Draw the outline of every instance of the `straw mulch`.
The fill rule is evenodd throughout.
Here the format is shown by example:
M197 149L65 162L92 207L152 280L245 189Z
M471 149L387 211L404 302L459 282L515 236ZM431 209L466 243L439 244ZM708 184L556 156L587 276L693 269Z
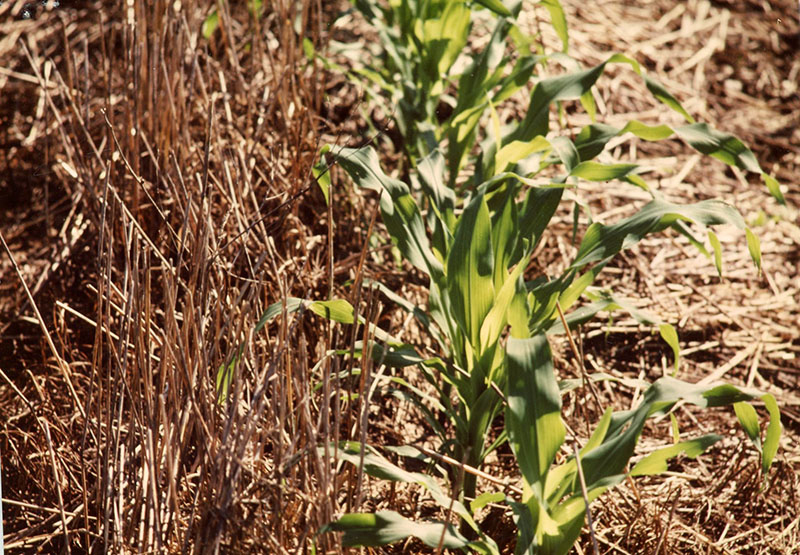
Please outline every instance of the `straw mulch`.
M760 276L749 257L743 231L722 229L723 275L719 277L713 263L675 235L650 239L632 253L624 255L603 283L622 296L640 300L638 305L677 327L683 346L678 377L692 381L726 380L775 394L781 404L785 429L780 452L764 489L758 475L758 454L737 434L733 411L696 412L686 407L678 412L682 437L714 431L733 433L707 455L672 466L667 478L628 483L597 503L596 534L603 549L620 553L800 553L800 515L798 511L800 343L800 123L800 56L800 13L792 1L668 2L655 0L639 2L598 1L589 7L579 2L563 2L570 14L572 54L584 61L598 62L617 50L634 57L672 91L695 118L735 134L752 147L763 168L781 180L789 207L780 207L769 196L760 180L702 157L683 147L622 140L613 152L617 159L637 160L654 168L646 177L669 199L683 202L722 197L736 206L762 241L763 270ZM610 323L598 322L582 330L588 368L653 379L672 370L672 356L655 335L622 317ZM635 118L645 122L675 121L665 108L656 105L633 72L622 68L598 87L607 112L603 119L613 123ZM599 185L582 188L597 220L612 220L629 213L631 203L641 202L643 196ZM641 453L670 442L669 422L664 421L644 436ZM589 536L584 536L583 549L590 549Z

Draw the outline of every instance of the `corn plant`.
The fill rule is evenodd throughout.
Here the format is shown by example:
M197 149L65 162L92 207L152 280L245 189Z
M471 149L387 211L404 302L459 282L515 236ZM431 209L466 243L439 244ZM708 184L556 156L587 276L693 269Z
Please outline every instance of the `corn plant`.
M381 545L414 535L429 545L494 553L497 548L477 527L472 514L490 501L507 501L518 525L517 553L567 553L581 530L586 504L625 477L663 472L667 459L682 453L694 458L720 438L712 434L677 443L647 456L625 472L647 418L669 414L679 402L705 407L733 405L743 427L761 454L764 474L776 453L781 427L774 397L728 385L700 386L665 377L648 386L637 409L616 413L607 410L577 456L553 465L566 436L561 417L561 385L556 380L547 336L589 319L600 311L626 307L624 301L591 286L612 258L651 234L673 229L709 257L706 238L721 273L720 245L712 228L726 223L744 230L753 263L760 269L760 245L735 208L717 199L682 205L669 202L646 182L642 166L631 163L600 164L596 159L613 137L629 133L649 142L676 136L700 152L761 176L776 200L783 201L778 183L763 171L750 150L738 138L694 121L675 98L658 83L644 75L636 61L616 53L597 66L546 79L536 78L534 68L544 58L525 51L526 39L512 21L520 3L478 2L493 10L498 21L490 41L457 76L451 71L466 44L470 26L470 4L456 0L431 1L395 0L384 6L360 0L355 3L377 26L385 52L385 68L363 73L390 93L398 106L397 126L406 138L410 164L402 180L385 174L375 149L326 148L316 174L325 177L331 159L342 168L358 187L378 193L384 227L406 261L429 280L427 305L419 308L383 286L384 294L414 314L438 345L438 356L425 356L381 331L371 352L386 366L417 366L437 395L431 396L398 379L441 439L440 454L479 470L490 452L507 440L516 458L524 484L520 497L512 500L501 492L478 492L474 472L459 478L453 465L446 475L455 486L454 500L435 492L430 480L407 474L368 446L342 445L344 459L383 479L420 483L463 520L460 532L441 523L412 523L397 513L349 514L325 528L343 533L347 545ZM652 199L631 216L612 223L594 222L585 230L576 252L559 276L528 275L532 255L568 191L579 189L581 181L621 181L647 191ZM578 99L594 118L592 88L609 64L625 64L641 77L655 98L686 118L684 126L649 125L633 120L621 128L593 122L571 139L550 131L550 115L553 104ZM494 108L530 81L534 81L524 118L503 129ZM631 311L640 320L655 324L678 358L677 335L670 325ZM752 399L761 399L769 411L769 421L763 443ZM441 123L436 118L437 102L452 93L452 114ZM566 48L566 30L560 23L558 1L546 1ZM505 430L490 443L486 438L491 426L502 413ZM515 63L506 54L509 37L519 52ZM570 311L584 294L593 302ZM578 479L579 468L584 476L585 493ZM562 310L570 312L563 323L558 316ZM568 60L562 53L552 59Z
M353 72L361 82L370 85L369 92L394 107L392 116L403 139L403 148L412 164L430 151L435 142L447 135L463 149L468 143L487 100L486 95L492 88L500 89L495 95L495 102L508 97L529 79L536 62L529 49L530 41L513 22L522 6L522 1L477 0L473 2L446 0L396 0L385 3L373 0L353 0L354 6L372 26L379 36L378 50L373 57L364 63L362 51L353 57L356 64ZM458 73L465 92L454 99L449 90L456 73L456 63L464 55L471 32L476 7L497 17L491 43L475 55L476 65ZM563 12L558 1L546 1L556 23L563 21ZM513 55L517 60L511 72L503 71L512 61L512 55L503 52L508 37L513 39ZM442 121L452 122L452 126L441 126ZM339 52L348 50L347 46L341 46ZM483 73L473 72L478 66Z
M520 543L552 553L566 552L579 532L584 510L575 479L575 462L551 471L553 460L564 439L560 415L560 396L545 335L558 330L557 306L568 311L612 257L649 234L671 228L688 235L692 226L711 233L709 227L725 223L745 228L742 218L731 206L715 200L680 206L655 197L636 214L612 225L593 224L587 230L573 260L559 277L524 280L531 255L554 213L566 184L562 183L534 184L531 178L507 172L483 182L460 214L455 214L452 190L441 186L444 161L438 154L427 157L411 177L439 196L433 203L441 234L428 230L408 185L383 173L373 149L339 149L336 160L360 187L379 191L383 222L406 260L431 279L427 311L405 304L440 343L442 357L430 358L408 356L409 345L385 345L406 355L382 360L400 366L416 362L439 395L433 408L446 413L453 436L439 424L433 426L442 436L441 453L479 469L488 453L508 438L520 466L526 487L522 502L513 505L519 519ZM698 387L665 377L649 387L641 405L633 412L605 415L581 456L591 498L622 477L646 418L666 412L680 401L706 406L739 403L760 395L730 387ZM667 448L630 472L634 475L659 471L665 458L684 452L696 456L720 437L706 436ZM764 447L764 470L768 469L775 451L780 430L774 399L769 395L761 397L770 409L770 425ZM571 314L567 324L583 321L616 302L609 296ZM489 426L505 410L505 433L490 445L486 440ZM475 474L465 475L461 493L464 499L477 498ZM760 263L755 239L750 242L755 263ZM748 425L748 433L758 442L757 426ZM504 348L501 339L508 326L511 336ZM661 326L665 336L675 333L669 325ZM521 187L528 188L518 201Z

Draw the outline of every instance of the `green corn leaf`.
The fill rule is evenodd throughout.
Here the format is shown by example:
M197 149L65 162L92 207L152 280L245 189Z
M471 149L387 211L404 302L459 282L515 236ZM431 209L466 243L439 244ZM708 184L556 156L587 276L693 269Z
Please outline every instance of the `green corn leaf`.
M454 191L446 186L445 161L439 149L435 149L428 155L419 161L416 170L422 188L426 195L433 203L434 207L446 225L450 228L454 225L453 212L456 202Z
M758 415L752 405L744 401L735 403L734 408L740 423L751 441L761 456L762 462L762 474L766 476L777 452L782 428L780 421L780 413L774 397L770 394L766 394L760 397L764 403L769 415L769 421L764 439L762 444L761 432Z
M470 11L462 2L448 2L440 18L423 21L423 47L424 57L422 65L428 75L429 81L421 84L435 87L426 91L434 97L443 92L444 78L448 73L456 58L465 46L470 28Z
M507 183L505 193L502 189L497 192L500 198L505 197L501 210L496 211L493 219L491 236L494 256L494 287L497 292L501 289L509 274L508 270L518 239L518 214L515 196L516 189L513 183Z
M712 230L708 230L707 234L714 253L714 263L720 277L722 277L722 254L721 245L719 240L717 236Z
M480 510L491 503L499 503L505 500L506 496L501 492L485 492L477 497L477 498L470 503L470 508L473 514Z
M511 447L514 452L525 482L533 497L542 502L544 498L545 479L556 454L565 438L565 429L560 417L561 401L554 372L549 344L543 334L527 339L509 339L506 350L508 380L506 396L507 402L505 423Z
M639 461L631 470L629 474L632 476L643 476L660 474L668 470L667 461L682 453L691 458L695 458L699 455L703 453L711 446L723 437L715 434L708 434L692 440L683 441L670 446L659 449L651 453Z
M414 315L417 320L423 327L439 344L442 348L446 348L446 344L443 339L438 325L434 323L426 312L398 294L379 281L370 279L366 279L362 282L366 288L375 287L390 300L407 312Z
M617 310L624 310L641 324L651 326L662 323L658 318L637 308L629 302L616 296L610 292L593 290L587 288L584 293L592 302L573 311L566 315L567 325L572 329L592 319L601 311L610 312ZM557 319L547 331L548 334L559 334L564 333L563 323ZM572 294L564 294L561 300L570 302Z
M354 309L350 303L343 299L334 299L326 301L314 301L308 308L313 312L327 319L346 324L352 324L354 321Z
M499 117L496 110L494 105L491 100L487 94L487 103L489 108L491 121L491 137L493 140L496 147L499 151L501 147L501 127Z
M673 443L676 444L680 442L680 431L678 422L673 411L669 413L670 418L671 428L673 439Z
M424 401L415 394L399 389L388 389L387 394L401 401L409 403L415 407L420 413L427 424L440 439L445 440L449 437L448 433L439 421L438 413L435 414L432 408L445 414L447 409L443 406L437 406L438 400L429 406L427 403L435 399L426 397Z
M456 107L443 133L448 139L448 164L452 186L465 159L475 140L477 126L488 105L487 97L492 89L497 88L490 101L496 105L508 98L515 92L527 84L537 62L531 55L521 55L508 75L502 69L511 62L504 57L506 37L514 27L507 19L501 18L498 22L487 45L475 58L473 62L459 78L459 91Z
M753 444L760 453L762 450L759 421L756 411L750 403L742 401L734 404L734 410L743 429Z
M567 53L569 48L568 29L566 18L562 7L559 0L542 0L539 2L546 7L550 15L552 26L561 40L562 44L562 52Z
M556 317L556 304L561 299L562 309L566 310L570 305L563 302L564 297L574 289L575 300L580 296L585 288L590 285L593 277L576 286L574 282L576 271L564 273L556 279L547 281L542 278L526 285L529 290L528 300L531 308L528 313L528 327L532 335L542 333L549 329ZM580 277L585 279L585 275Z
M445 161L439 149L435 149L418 162L416 170L410 173L411 182L416 187L422 190L429 203L430 209L427 216L428 225L432 229L431 238L432 248L436 257L444 258L451 242L456 220L454 213L455 203L455 192L447 186L445 174Z
M760 274L761 268L761 258L760 241L756 235L747 227L745 231L748 248L752 259L758 269Z
M715 130L704 123L696 123L676 128L675 130L678 135L694 148L704 154L712 156L731 166L735 166L743 169L761 174L761 169L752 151L733 135Z
M574 481L577 479L577 465L573 456L568 461L563 463L551 471L546 478L545 497L551 510L555 508L566 492L571 488L577 487ZM585 453L592 450L600 445L604 439L611 422L612 412L611 408L607 408L589 439L579 452L581 459Z
M219 18L218 13L215 8L206 18L203 22L201 29L201 33L206 40L210 39L218 27L219 25Z
M532 154L540 152L545 153L552 148L550 142L542 136L538 136L529 141L514 141L500 148L496 155L493 167L494 171L489 172L490 176L507 170L509 165L516 163Z
M470 403L468 425L468 445L470 450L467 463L474 466L479 466L486 456L486 437L489 426L497 415L500 408L500 398L494 388L487 388L475 400ZM478 373L473 371L473 377Z
M516 141L528 141L537 136L546 136L549 129L549 107L553 102L580 97L595 83L605 67L605 62L590 69L540 81L534 88L525 117L514 132L507 137L506 144Z
M587 230L571 268L580 268L589 263L608 259L620 252L631 247L648 234L662 231L682 220L706 226L728 223L741 229L745 227L744 222L739 213L731 206L720 201L710 200L688 205L679 205L657 199L644 206L636 215L609 226L594 222Z
M315 50L313 41L307 37L303 37L302 44L303 51L308 61L313 61L315 57Z
M354 313L353 308L347 301L340 299L325 301L309 301L294 297L288 297L283 301L279 301L270 305L262 315L253 331L258 332L268 323L284 311L288 314L296 312L302 309L308 309L321 316L336 321L350 324L354 322ZM235 367L244 350L245 346L243 342L238 348L235 356L226 364L220 366L216 374L216 389L219 402L224 401L228 397L233 379ZM390 340L397 342L381 329L375 336L385 341ZM377 330L376 326L371 326Z
M591 161L585 161L574 167L570 173L571 176L582 178L591 181L605 181L622 178L638 170L640 166L636 164L626 164L622 163L616 164L604 164Z
M270 305L261 317L255 328L255 332L259 332L264 326L278 315L282 313L284 309L284 302L280 301ZM298 311L304 304L304 300L296 297L287 297L285 300L285 309L287 313L292 313Z
M493 268L493 259L490 216L484 196L479 194L469 204L457 223L452 247L447 260L447 288L453 314L459 326L474 348L478 348L480 328L494 301Z
M522 294L524 299L524 289L520 279L530 259L526 259L515 267L498 292L493 306L482 323L480 334L480 343L482 352L497 342L508 320L510 307L518 295Z
M312 174L322 193L325 200L326 205L330 204L329 194L331 183L330 170L323 156L331 149L327 144L321 149L319 162L312 168Z
M692 147L702 153L716 158L731 166L757 173L761 176L770 194L781 204L785 204L785 199L781 192L779 183L773 178L762 171L752 151L736 137L730 134L718 131L703 123L697 123L673 128L667 125L650 126L632 119L622 130L603 124L592 124L583 128L575 139L575 145L580 154L581 160L589 160L601 152L612 138L626 133L630 133L646 141L658 141L676 135Z
M561 201L563 194L563 189L557 188L531 188L528 192L519 213L520 238L529 240L531 250L538 244ZM522 256L521 247L521 241L518 241L515 255L511 260L512 264Z
M582 106L589 116L591 121L595 123L596 119L597 107L594 95L591 89L581 95L579 100Z
M780 419L780 412L776 400L772 394L765 394L760 399L765 403L769 416L769 421L764 440L762 455L762 474L766 476L777 452L782 431L782 427Z
M497 82L497 89L491 101L496 105L511 97L516 92L525 86L528 82L539 60L532 56L524 56L519 59L509 74ZM487 85L492 85L492 83L487 83Z
M575 147L579 154L579 159L583 161L591 160L603 151L607 143L613 138L620 134L621 130L609 125L598 123L593 124L583 127L574 140Z
M512 12L499 0L476 0L477 3L481 5L490 10L496 14L502 16L512 16Z
M234 375L235 367L239 359L239 356L235 356L228 364L224 364L220 366L216 374L216 390L218 403L222 404L228 399Z
M322 528L319 533L334 532L343 532L342 542L345 547L354 547L358 546L373 547L387 545L411 537L416 537L431 548L437 548L443 536L442 546L447 549L466 549L471 543L451 525L446 526L441 523L416 522L408 519L393 511L379 511L375 513L349 513Z
M364 453L362 458L362 445L355 442L349 442L342 445L339 451L339 457L357 467L363 466L364 472L373 477L385 480L415 484L419 485L428 491L433 499L444 509L448 509L452 506L454 512L469 522L473 528L478 529L469 513L462 503L449 497L433 477L423 473L406 471L381 455L374 447L367 445L363 446Z
M558 136L560 137L554 137L550 142L556 154L564 165L566 170L571 174L574 169L580 164L580 154L574 143L566 137Z
M602 444L586 454L583 458L587 487L593 488L616 476L620 476L632 454L639 436L647 418L654 415L665 414L680 400L703 408L728 405L758 397L758 393L728 385L712 386L686 383L669 377L664 377L655 382L645 391L642 402L635 410L616 413L613 417L609 430ZM770 425L780 426L778 413L776 409L770 416Z
M680 348L678 335L674 327L670 324L666 323L662 323L659 327L659 331L662 338L672 349L674 358L674 363L673 378L677 373L679 368L680 358Z
M614 54L605 61L589 69L581 71L576 71L560 76L539 81L534 88L525 118L513 132L507 137L506 144L514 140L527 141L538 135L546 136L549 129L549 107L554 102L579 98L590 90L609 63L625 63L638 69L638 63L628 57L618 54Z
M643 75L647 88L658 100L683 116L685 120L691 123L695 121L686 111L677 99L656 80L648 76ZM637 71L638 74L642 75L641 71Z
M670 137L674 134L674 130L667 125L663 125L650 126L636 120L632 120L625 125L621 130L617 132L617 135L622 135L629 132L637 137L647 141L658 141L666 139Z
M358 186L381 193L380 205L384 224L403 255L410 263L436 280L441 280L443 276L443 268L430 249L428 238L419 210L406 184L388 176L382 170L376 153L371 147L357 149L341 148L335 153L337 162L350 176Z
M482 104L490 87L487 82L490 70L500 65L503 58L505 46L505 39L513 25L504 18L499 20L486 47L479 53L461 76L459 82L459 93L451 124L464 120L457 117L464 112Z
M786 202L784 197L781 191L779 182L774 178L765 173L762 173L762 177L768 189L771 194L780 204L785 206Z
M577 301L587 288L594 282L596 278L605 266L605 263L601 263L594 266L579 276L572 279L566 279L566 285L560 294L558 299L561 306L562 310L569 310L573 304ZM566 272L563 276L569 276L571 272Z

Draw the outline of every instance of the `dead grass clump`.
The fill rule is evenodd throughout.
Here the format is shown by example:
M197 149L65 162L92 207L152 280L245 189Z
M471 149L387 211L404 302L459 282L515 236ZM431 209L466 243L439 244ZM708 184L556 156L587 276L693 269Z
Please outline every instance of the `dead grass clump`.
M330 216L309 173L318 145L323 82L319 67L303 57L302 38L321 44L321 7L318 2L268 2L255 14L243 3L136 1L126 3L66 2L21 22L3 5L0 41L2 111L0 192L4 222L2 233L17 264L2 258L2 407L5 548L99 552L257 551L284 552L305 548L320 525L331 519L341 500L331 454L315 447L358 431L357 409L339 410L340 382L329 378L342 368L328 362L312 372L308 361L320 359L338 339L309 314L285 316L257 336L252 332L267 305L290 296L325 299L331 288ZM218 401L217 373L228 364L234 371L230 399ZM335 538L326 538L319 547L335 548Z

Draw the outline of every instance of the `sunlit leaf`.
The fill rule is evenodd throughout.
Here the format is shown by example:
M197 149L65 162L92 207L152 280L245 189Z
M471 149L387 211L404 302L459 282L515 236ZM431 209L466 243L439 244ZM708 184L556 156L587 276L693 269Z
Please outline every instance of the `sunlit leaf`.
M688 205L680 205L657 199L647 204L635 215L616 224L608 225L594 223L587 229L572 267L579 268L589 263L603 260L631 247L649 234L661 231L682 220L706 226L717 225L726 223L734 225L740 229L745 227L742 217L733 207L720 201L710 200Z
M714 263L720 277L722 276L722 254L721 245L719 240L717 236L712 230L708 230L707 234L714 253Z
M662 338L671 348L673 352L674 362L674 367L673 376L677 375L680 359L680 347L677 333L674 327L667 323L662 323L659 327L659 331Z
M326 301L316 301L310 304L309 309L313 312L321 316L330 320L342 323L351 324L354 322L354 309L350 303L343 299L334 299Z
M550 15L551 23L562 43L562 52L568 52L569 46L568 29L565 14L559 0L540 0L540 3L546 7Z
M743 429L758 451L761 452L762 446L761 447L760 427L757 413L751 404L747 402L738 402L733 405L736 414Z
M659 449L651 453L638 462L631 470L629 474L632 476L642 476L659 474L667 471L667 461L682 453L691 458L695 458L706 451L709 447L721 439L722 436L714 434L709 434L698 438L677 443L673 445Z
M760 241L758 237L748 228L745 229L747 243L750 254L753 261L760 272L761 270L761 258Z

